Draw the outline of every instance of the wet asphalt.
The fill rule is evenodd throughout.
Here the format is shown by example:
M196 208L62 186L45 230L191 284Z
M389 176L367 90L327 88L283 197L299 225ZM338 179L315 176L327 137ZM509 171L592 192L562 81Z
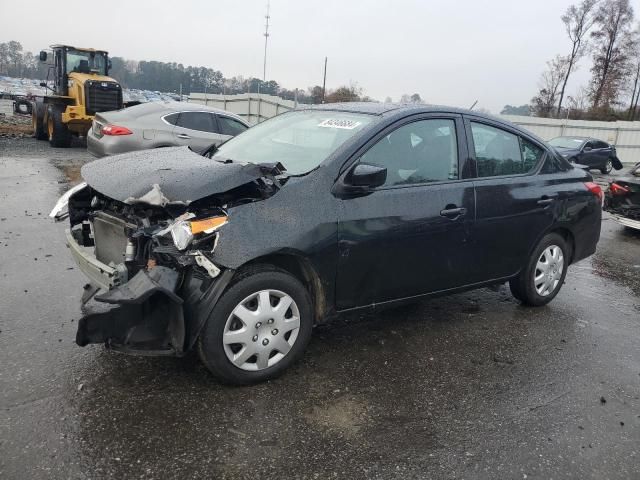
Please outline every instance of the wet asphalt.
M564 288L549 306L537 309L522 308L503 286L497 291L485 289L373 314L348 316L329 326L317 328L305 358L280 379L253 387L232 388L218 384L193 355L183 359L131 357L107 351L100 346L78 347L74 342L83 278L69 256L63 240L64 225L53 224L46 216L60 194L78 179L78 166L90 158L81 145L68 150L53 150L43 141L0 138L0 479L83 478L235 478L526 479L640 479L640 235L628 233L608 218L604 222L597 255L571 267Z

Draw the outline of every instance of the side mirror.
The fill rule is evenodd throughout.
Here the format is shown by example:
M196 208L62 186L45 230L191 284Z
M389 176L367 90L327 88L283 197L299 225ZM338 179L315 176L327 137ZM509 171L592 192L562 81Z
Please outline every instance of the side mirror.
M107 74L112 68L112 63L110 59L109 59L107 63Z
M46 62L47 58L47 52L45 51L40 51L39 56L39 60L42 62Z
M387 170L386 168L375 165L363 163L358 163L352 171L346 177L348 183L353 186L375 188L381 186L385 183L387 176Z
M583 151L585 152L589 152L592 151L592 147L588 146L584 147Z
M360 197L368 195L373 192L374 188L381 186L386 182L387 172L386 168L374 165L363 163L358 163L355 167L350 170L345 176L334 185L332 192L336 197L344 199Z
M40 82L39 86L41 87L45 87L46 89L47 85L46 82Z

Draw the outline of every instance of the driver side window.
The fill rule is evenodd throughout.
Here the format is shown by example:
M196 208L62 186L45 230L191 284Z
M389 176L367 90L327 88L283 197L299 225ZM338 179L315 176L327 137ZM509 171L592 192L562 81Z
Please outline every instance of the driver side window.
M360 162L387 168L387 179L383 187L430 183L458 179L458 161L457 140L454 120L448 119L429 119L414 122L400 127L380 140L361 157Z

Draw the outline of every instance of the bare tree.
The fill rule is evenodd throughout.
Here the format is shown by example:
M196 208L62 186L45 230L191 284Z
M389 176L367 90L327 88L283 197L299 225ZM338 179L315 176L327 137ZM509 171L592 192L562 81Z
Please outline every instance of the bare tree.
M567 84L570 76L577 63L584 55L588 46L586 36L593 25L595 18L593 14L594 8L597 4L599 0L584 0L579 4L570 6L561 18L562 22L564 23L567 35L571 42L571 51L567 58L566 72L563 81L559 96L557 112L557 116L560 115Z
M631 29L634 17L633 9L628 0L605 0L598 8L595 15L595 22L596 30L591 33L594 42L592 76L590 91L593 109L595 110L601 107L608 109L617 104L619 96L630 71L629 66L631 54L635 43L635 37Z
M542 74L537 95L532 98L531 103L531 107L535 116L544 117L548 117L553 114L558 97L559 90L563 80L565 78L568 64L568 58L558 55L552 60L547 63L547 70Z
M635 120L636 113L640 95L640 44L637 44L634 51L633 60L633 66L632 70L633 74L633 82L631 90L631 95L630 104L628 112L628 120Z

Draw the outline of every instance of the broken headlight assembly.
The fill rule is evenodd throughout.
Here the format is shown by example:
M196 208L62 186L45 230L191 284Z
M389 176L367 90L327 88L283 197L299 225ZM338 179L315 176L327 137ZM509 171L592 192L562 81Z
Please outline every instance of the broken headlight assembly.
M212 233L222 226L227 223L228 219L226 215L212 217L201 219L193 219L194 214L187 214L180 217L171 225L156 235L163 235L170 232L175 246L178 250L183 251L188 247L196 236L202 234L207 234Z

